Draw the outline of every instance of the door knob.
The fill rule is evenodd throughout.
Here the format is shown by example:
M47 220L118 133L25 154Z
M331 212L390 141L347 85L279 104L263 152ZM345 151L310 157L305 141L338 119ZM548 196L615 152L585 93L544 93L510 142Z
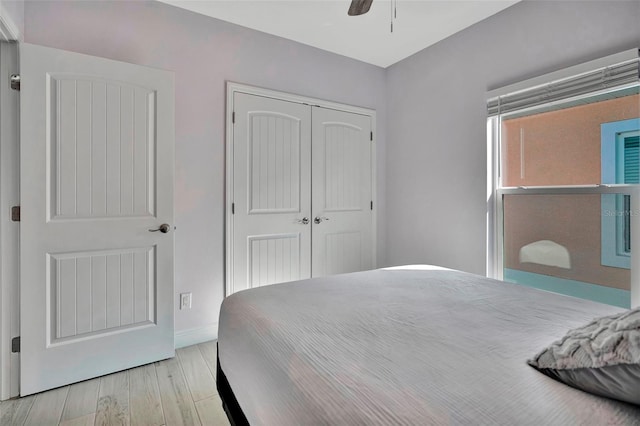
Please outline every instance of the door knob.
M309 223L309 219L306 217L303 218L298 220L297 219L297 223L303 224L305 225Z
M321 216L316 216L314 219L314 223L316 224L320 224L323 220L327 221L331 220L327 217Z
M154 229L149 229L149 232L156 232L167 233L169 232L170 226L167 224L163 224L158 227L160 228Z

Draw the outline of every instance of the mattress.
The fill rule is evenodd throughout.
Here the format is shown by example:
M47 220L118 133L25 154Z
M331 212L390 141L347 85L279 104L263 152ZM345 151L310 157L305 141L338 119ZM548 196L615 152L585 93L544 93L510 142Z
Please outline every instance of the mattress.
M369 271L261 287L236 293L225 299L221 307L218 348L220 366L245 417L251 425L425 425L448 424L567 425L640 424L640 407L592 395L557 382L527 365L525 361L570 329L582 325L594 317L616 313L620 308L520 286L458 271L426 266L409 266Z

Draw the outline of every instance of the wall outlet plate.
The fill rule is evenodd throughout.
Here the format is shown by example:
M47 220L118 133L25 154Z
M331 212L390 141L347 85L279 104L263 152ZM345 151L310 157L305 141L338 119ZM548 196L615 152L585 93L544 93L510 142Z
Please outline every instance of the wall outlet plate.
M190 292L186 293L181 293L180 296L180 309L191 309L192 305L192 294L193 293Z

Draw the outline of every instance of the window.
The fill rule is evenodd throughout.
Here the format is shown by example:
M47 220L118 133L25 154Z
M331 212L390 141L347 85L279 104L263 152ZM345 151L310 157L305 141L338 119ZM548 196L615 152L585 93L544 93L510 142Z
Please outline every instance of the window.
M601 179L603 184L640 184L639 164L640 119L628 119L626 120L603 123L601 127ZM630 196L602 195L602 213L601 226L602 256L601 261L603 265L629 269L630 265L631 239L631 221Z
M633 287L634 299L640 301L640 282L632 285L630 268L636 222L640 231L640 181L639 177L640 145L640 92L638 51L634 50L491 92L488 102L490 151L489 162L492 207L494 220L490 221L491 235L489 274L512 282L626 307L630 307Z

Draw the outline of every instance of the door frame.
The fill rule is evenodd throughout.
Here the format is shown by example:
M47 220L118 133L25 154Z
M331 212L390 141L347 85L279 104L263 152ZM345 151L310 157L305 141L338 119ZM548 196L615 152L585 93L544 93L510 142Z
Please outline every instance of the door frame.
M225 246L225 297L233 293L232 267L233 263L233 216L231 209L233 201L233 144L234 130L233 126L234 94L241 93L265 97L285 101L330 109L363 115L371 118L371 128L373 133L371 149L371 162L372 196L373 205L372 214L372 243L371 252L373 269L377 267L377 180L376 159L377 143L376 111L372 109L334 102L316 98L284 92L233 82L227 81L225 149L225 205L224 214L225 228L224 232Z
M19 92L11 89L5 77L18 72L19 43L1 40L0 45L0 104L0 326L0 400L5 400L19 395L19 353L12 353L11 342L13 337L19 336L19 267L19 223L11 221L10 215L11 207L20 205L19 130Z

